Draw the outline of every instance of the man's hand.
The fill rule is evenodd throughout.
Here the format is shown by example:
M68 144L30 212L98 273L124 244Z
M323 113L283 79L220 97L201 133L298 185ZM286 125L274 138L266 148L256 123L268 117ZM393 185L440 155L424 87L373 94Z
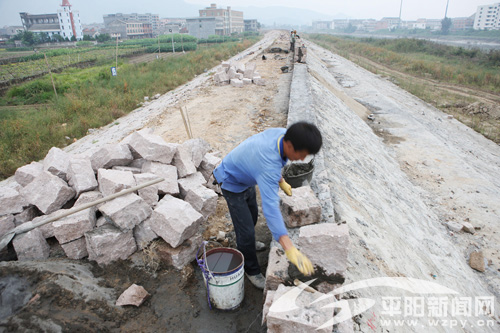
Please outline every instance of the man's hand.
M280 188L289 196L292 196L292 189L290 185L283 179L281 179L279 183Z
M292 247L285 251L287 257L289 261L295 265L301 273L308 276L314 273L314 269L312 264L310 260L303 254L294 247Z

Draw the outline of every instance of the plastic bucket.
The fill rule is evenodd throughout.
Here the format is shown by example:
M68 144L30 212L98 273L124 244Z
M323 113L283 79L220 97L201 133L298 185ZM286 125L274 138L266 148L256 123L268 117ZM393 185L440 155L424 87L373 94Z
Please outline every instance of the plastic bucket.
M204 272L203 276L207 290L210 304L216 308L222 310L231 310L237 308L243 300L244 296L244 258L241 252L235 249L222 247L224 248L215 248L208 251L197 260L199 261L203 259Z
M293 188L309 185L312 179L314 168L314 159L307 163L293 163L286 166L283 170L283 177L286 182Z

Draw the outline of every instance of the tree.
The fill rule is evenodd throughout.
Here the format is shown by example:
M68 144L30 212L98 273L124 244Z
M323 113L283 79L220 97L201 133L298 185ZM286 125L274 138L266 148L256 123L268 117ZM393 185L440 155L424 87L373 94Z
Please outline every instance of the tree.
M63 42L64 40L64 39L61 35L57 34L54 34L52 37L52 41L55 42Z
M111 39L111 36L108 34L101 34L97 36L96 39L99 42L105 42Z
M84 35L83 38L84 41L91 41L95 40L92 36L88 35Z
M38 38L37 37L33 32L29 31L24 31L22 34L22 35L21 39L24 44L31 46L37 43L38 42Z
M441 30L442 34L448 34L450 27L451 29L452 22L450 18L446 17L442 20L441 21Z
M42 43L46 43L51 41L50 36L45 32L41 32L39 36L39 41Z

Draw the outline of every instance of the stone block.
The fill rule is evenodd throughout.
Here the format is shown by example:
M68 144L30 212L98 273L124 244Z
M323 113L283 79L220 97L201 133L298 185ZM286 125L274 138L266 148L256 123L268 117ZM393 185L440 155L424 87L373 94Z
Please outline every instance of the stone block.
M31 221L35 218L41 215L41 212L34 206L31 205L27 207L21 213L14 215L14 222L16 226Z
M150 221L152 230L174 248L180 245L186 240L192 237L197 231L204 217L199 213L188 203L180 199L175 198L167 194L158 204L154 210Z
M166 194L175 195L179 194L178 176L176 167L161 163L148 161L143 165L142 172L145 173L150 173L158 176L166 180L156 184L158 188L159 194Z
M52 222L52 224L54 231L54 235L60 244L64 244L83 237L86 232L93 230L96 224L96 212L95 208L89 208L82 211L68 216L56 221Z
M85 236L86 244L89 255L89 259L97 262L100 266L105 265L120 259L125 260L137 250L136 242L133 236L133 231L122 232L117 228L110 224L106 224L102 226L86 233Z
M130 167L137 168L142 170L143 165L147 162L147 160L142 158L138 158L140 159L135 159L127 166Z
M106 203L98 209L103 215L116 226L122 230L132 230L134 227L150 217L152 210L150 206L140 197L133 193L131 193L112 200Z
M217 85L224 85L229 84L229 78L228 74L224 71L223 71L216 73L214 76L214 80Z
M52 174L66 181L67 180L66 176L68 169L70 161L70 155L60 149L56 147L52 147L48 153L43 161L43 167L44 171L50 172Z
M462 224L463 228L464 231L469 233L473 234L475 233L475 229L473 225L471 223L467 222L463 222Z
M185 141L182 145L182 146L186 147L190 152L192 157L192 161L197 169L200 165L206 153L211 149L210 144L206 141L200 138L196 138Z
M133 284L120 295L116 303L116 306L133 305L137 307L142 304L149 294L143 287L135 284Z
M217 203L218 195L214 191L203 186L199 186L188 190L184 200L190 204L195 210L203 215L203 218L206 222L207 218L216 212Z
M256 70L256 63L254 62L250 62L246 64L244 74L244 78L253 79L255 70Z
M225 70L229 69L230 65L231 66L230 62L222 62L222 64L221 64L223 69Z
M482 251L474 251L470 254L469 263L470 267L480 272L485 272L485 266L484 255Z
M189 176L178 180L178 181L180 192L181 197L184 198L187 196L189 189L193 190L199 187L199 186L203 186L206 182L205 178L201 172L197 172Z
M184 267L196 258L196 254L203 240L201 235L196 235L190 239L186 240L179 246L175 248L172 247L168 244L164 243L160 244L157 248L157 253L160 259L168 265L174 267L179 270L183 269Z
M233 66L229 67L229 68L227 72L227 74L229 78L229 80L236 78L236 70L234 66Z
M7 216L0 217L0 237L1 237L7 233L15 228L16 226L14 222L15 219L13 215L5 215Z
M326 223L306 226L300 228L298 244L299 249L311 260L312 264L323 268L328 275L335 274L343 275L347 267L348 261L349 231L346 224Z
M158 236L152 229L151 226L150 219L146 219L145 221L137 225L134 229L134 237L136 241L137 246L141 249L143 249L148 246L150 242L159 237Z
M230 82L231 86L240 88L243 87L243 81L238 79L230 79L232 80Z
M263 326L266 322L268 312L271 305L274 297L275 291L267 291L267 293L265 295L265 300L262 312L262 317L261 326Z
M143 158L150 161L159 162L167 164L171 163L172 160L176 151L176 144L167 143L159 136L151 133L150 129L143 129L133 133L122 141L127 144L133 154L134 158Z
M90 203L103 198L104 197L102 193L98 191L88 191L90 192L85 192L80 195L76 201L74 205L74 207L80 206L84 204ZM94 209L97 209L105 203L102 203L95 206L94 205Z
M244 78L243 79L243 85L251 85L252 83L252 79Z
M32 181L42 172L43 172L43 164L39 162L33 162L29 164L21 167L16 170L15 174L15 178L16 182L23 186L23 187L27 185Z
M275 291L279 285L285 282L289 278L288 273L288 269L290 264L287 259L284 251L280 248L276 247L272 247L269 253L268 264L266 272L265 290L269 292L270 291Z
M172 163L177 169L178 177L183 178L196 172L196 168L193 162L192 157L191 151L189 151L186 147L182 145L178 145Z
M38 260L47 259L49 256L50 247L45 239L42 234L41 230L37 229L34 229L26 233L20 234L15 236L13 240L13 245L17 255L19 261L30 260Z
M38 229L42 231L42 234L45 239L50 238L55 236L55 232L53 224L56 221L44 224L37 228ZM48 215L43 215L35 218L31 221L25 223L29 223L30 225L39 223L58 216L59 215L65 212L67 210L59 210L57 211L52 213Z
M235 77L236 79L243 80L244 79L244 75L241 73L237 73Z
M203 159L200 165L199 171L201 172L207 182L209 180L211 176L213 171L217 165L221 163L221 159L215 155L211 153L207 153L203 158Z
M109 169L115 166L127 166L133 161L133 157L128 145L126 144L108 144L99 149L93 153L90 157L92 168L96 173L98 169Z
M158 184L154 184L138 190L138 194L146 203L152 207L155 207L159 200L158 191ZM140 185L156 179L158 178L158 176L150 173L142 173L140 174L135 174L134 177L137 185Z
M99 191L105 196L107 196L121 191L136 186L135 180L133 174L128 171L119 171L115 170L99 169L98 171L98 175Z
M328 333L332 332L332 326L322 329L317 329L333 318L334 312L333 308L326 307L324 302L312 303L317 299L326 295L318 292L314 293L301 291L298 296L287 294L289 292L294 292L298 287L286 287L281 284L274 294L273 300L267 315L267 332L271 333L286 332L319 332ZM294 302L290 302L293 296Z
M61 245L67 257L71 259L77 260L82 259L88 256L88 250L87 252L85 237L80 238L72 241Z
M61 208L67 202L75 196L75 191L70 187L62 179L47 172L43 172L25 187L21 191L21 193L26 200L31 204L36 206L43 214L49 214Z
M281 200L280 208L286 225L290 228L293 228L320 222L321 218L321 204L310 187L308 185L292 189L292 196L286 195L283 191L279 191L279 195Z
M20 213L23 212L25 206L28 206L28 202L21 193L14 189L3 185L0 189L0 216ZM23 192L22 188L20 192Z
M110 169L114 170L123 171L128 171L133 173L134 174L140 174L141 172L142 166L140 167L122 166L114 166Z
M255 85L262 86L266 86L267 84L266 80L261 78L262 77L255 77L253 78L253 82Z
M93 170L91 164L89 160L79 159L70 159L67 175L68 183L75 191L77 196L84 192L91 191L97 188L98 184Z
M105 224L110 223L104 216L100 216L97 220L96 223L96 227L99 227Z
M449 221L445 223L448 228L449 229L454 232L459 232L463 229L463 225L457 222L453 221Z
M236 72L242 74L244 73L245 69L245 65L241 63L236 63L235 66Z

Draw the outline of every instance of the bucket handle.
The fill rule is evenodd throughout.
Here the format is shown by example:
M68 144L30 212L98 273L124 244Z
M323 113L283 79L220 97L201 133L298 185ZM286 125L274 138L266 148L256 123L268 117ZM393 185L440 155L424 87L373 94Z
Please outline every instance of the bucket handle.
M210 242L218 244L222 246L220 243L211 241L203 241L198 250L196 255L196 259L197 263L201 270L203 275L205 276L207 292L207 298L208 304L210 309L212 309L210 300L209 283L210 279L215 279L213 275L208 266L206 256L206 244L210 243ZM201 260L199 254L202 247L203 249L203 256Z

